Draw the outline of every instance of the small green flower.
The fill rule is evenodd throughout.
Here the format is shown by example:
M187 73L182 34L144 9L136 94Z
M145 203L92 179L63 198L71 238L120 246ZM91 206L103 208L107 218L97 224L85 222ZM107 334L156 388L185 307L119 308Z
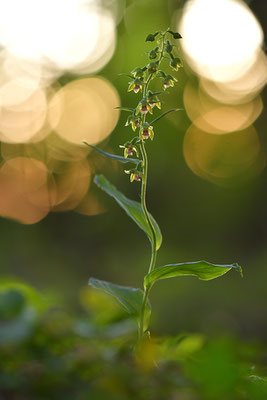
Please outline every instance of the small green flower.
M165 78L166 76L165 72L161 70L159 70L156 75L156 76L161 78Z
M137 181L141 181L141 176L140 172L136 171L136 172L131 174L130 177L130 182Z
M142 179L142 172L137 170L124 170L125 173L130 175L130 182L137 181L141 181Z
M141 132L142 139L147 140L145 139L151 138L149 139L153 140L154 136L153 126L146 122L145 122L142 127Z
M147 114L149 112L151 115L152 113L152 108L150 104L145 100L143 100L138 104L137 109L137 115L139 112L143 114Z
M154 62L152 62L147 65L148 72L151 74L155 73L157 71L158 65L158 61Z
M136 93L137 93L142 89L143 85L143 83L144 83L142 79L137 78L135 79L133 80L135 81L129 82L129 85L128 92L132 90Z
M169 87L173 87L175 82L177 82L177 79L170 75L168 75L164 78L163 82L163 86L164 90L168 88Z
M140 125L140 118L137 117L133 115L129 117L128 118L126 122L125 126L127 126L131 124L131 126L134 132Z
M135 68L131 73L135 76L134 77L138 78L142 78L144 74L144 70L138 67L139 68Z
M182 67L182 63L180 59L181 58L173 58L170 62L170 67L176 71L178 71L179 68Z
M148 102L152 109L155 106L157 106L157 108L161 109L161 104L157 96L154 96L150 90L148 93Z
M149 54L149 58L152 59L153 59L157 58L159 47L154 48L156 49L151 50L148 54Z
M120 145L119 147L124 149L124 158L127 158L129 156L133 156L134 151L138 157L138 151L136 147L136 146L129 142L127 142L123 145Z

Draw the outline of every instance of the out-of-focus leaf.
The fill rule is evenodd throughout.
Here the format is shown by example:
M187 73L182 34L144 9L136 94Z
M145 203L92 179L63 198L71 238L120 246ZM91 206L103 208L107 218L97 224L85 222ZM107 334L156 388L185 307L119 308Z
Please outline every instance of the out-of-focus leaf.
M130 216L141 229L146 233L152 243L153 238L152 233L150 227L147 222L140 203L129 199L120 192L102 175L95 175L94 181L99 187L116 200L119 205L124 209L128 216ZM150 217L156 234L156 247L157 251L160 247L162 242L162 236L159 227L154 219L150 213Z
M159 358L167 360L184 360L189 358L203 347L205 342L205 337L201 334L196 334L186 335L182 335L164 338L159 341Z
M21 292L17 290L11 289L0 293L0 320L1 318L8 319L14 317L19 314L22 310L24 306L25 302L25 297Z
M15 291L19 293L26 299L26 303L36 308L40 311L43 311L50 305L51 299L47 293L45 297L41 294L37 292L34 288L27 284L11 278L7 277L1 277L0 286L0 295L8 291Z
M5 322L0 321L0 345L4 344L17 343L21 342L29 338L33 332L35 323L37 318L36 311L32 308L27 307L17 317L9 321L3 321Z
M225 274L232 269L238 270L242 277L242 271L241 267L237 264L225 265L220 265L209 263L205 261L197 261L195 262L190 262L175 264L171 264L157 268L145 276L144 283L145 287L151 286L157 281L163 279L175 277L180 276L195 276L203 280L209 280L214 279L221 276Z
M138 159L131 158L127 158L109 153L106 152L95 146L91 145L88 143L84 141L85 144L93 149L99 153L103 156L107 158L109 158L118 161L122 163L127 163L131 162L137 164L141 161Z
M143 292L141 289L123 286L118 285L108 282L94 278L90 278L88 283L92 288L101 290L108 294L117 300L124 309L132 316L139 316L141 308L143 296Z

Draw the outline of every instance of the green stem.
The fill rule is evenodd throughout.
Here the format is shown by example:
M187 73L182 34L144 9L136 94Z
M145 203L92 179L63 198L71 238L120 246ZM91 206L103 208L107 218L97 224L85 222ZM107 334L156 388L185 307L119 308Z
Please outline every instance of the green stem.
M146 204L146 195L147 181L148 161L144 143L142 139L140 144L140 148L143 160L143 175L142 179L141 198L141 205L147 221L150 227L152 233L151 250L151 256L149 268L148 273L152 271L155 265L157 253L156 246L156 235L155 230L148 212ZM139 334L139 339L141 339L143 335L144 331L144 324L145 312L147 304L150 289L151 288L147 287L144 292L140 315Z
M148 161L147 154L145 148L144 140L141 138L140 148L143 162L143 174L142 178L141 199L141 205L152 234L151 249L151 256L148 274L154 269L156 260L157 253L156 242L156 233L147 209L146 202L147 180L148 165ZM139 340L141 339L144 333L144 325L145 313L149 295L150 287L145 287L143 298L140 315L139 332ZM166 31L162 36L162 45L159 60L159 66L162 60L164 51L165 39ZM144 98L147 94L149 84L153 74L150 74L144 87L143 92ZM145 121L145 114L142 119L143 124Z

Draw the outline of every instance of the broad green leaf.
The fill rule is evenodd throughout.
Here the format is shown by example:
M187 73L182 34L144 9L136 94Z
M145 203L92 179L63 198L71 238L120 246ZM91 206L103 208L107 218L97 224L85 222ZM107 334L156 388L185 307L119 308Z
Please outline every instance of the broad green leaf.
M95 175L94 181L99 187L116 200L117 202L125 211L147 235L151 242L153 241L152 233L149 226L147 222L140 203L129 199L125 196L119 191L102 175ZM162 236L159 227L153 217L149 214L156 233L156 247L157 251L160 247L162 242Z
M106 152L95 146L91 145L88 143L84 141L85 144L93 149L102 155L108 158L118 161L122 163L127 163L131 162L137 164L141 161L138 159L131 158L127 158L109 153Z
M106 281L100 280L94 278L90 278L88 283L92 288L101 290L107 294L108 294L117 300L124 309L126 311L132 316L139 316L141 308L143 296L143 291L140 289L129 287L117 285Z
M171 264L157 268L145 276L144 282L144 286L147 287L151 286L157 281L163 279L175 277L180 276L195 276L203 280L209 280L214 279L221 276L225 274L232 269L238 270L242 277L242 271L241 267L237 264L226 265L222 265L212 264L205 261L199 261L195 262L191 262L175 264Z

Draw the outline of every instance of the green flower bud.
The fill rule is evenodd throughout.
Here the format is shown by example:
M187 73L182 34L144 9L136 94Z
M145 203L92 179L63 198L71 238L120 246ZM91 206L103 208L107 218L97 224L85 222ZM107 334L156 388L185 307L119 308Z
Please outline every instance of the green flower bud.
M149 58L151 59L155 59L157 56L159 48L157 46L156 48L150 51L149 54Z
M170 64L169 64L171 68L177 71L178 71L179 68L182 67L182 63L180 59L181 58L173 58L170 62Z
M158 71L156 76L159 77L165 78L166 76L165 72L161 70Z
M142 78L144 73L143 69L139 68L135 68L131 73L135 76L134 77L138 78Z
M148 34L148 36L147 36L145 41L147 42L148 41L152 42L155 41L155 36L152 34Z
M167 39L167 43L165 47L165 51L168 53L171 53L173 48L173 47L169 41Z
M171 33L174 39L180 39L183 37L179 34L181 33L170 31L172 30L168 30L169 33Z
M147 67L149 73L152 74L156 72L158 67L158 62L152 62L148 64Z

